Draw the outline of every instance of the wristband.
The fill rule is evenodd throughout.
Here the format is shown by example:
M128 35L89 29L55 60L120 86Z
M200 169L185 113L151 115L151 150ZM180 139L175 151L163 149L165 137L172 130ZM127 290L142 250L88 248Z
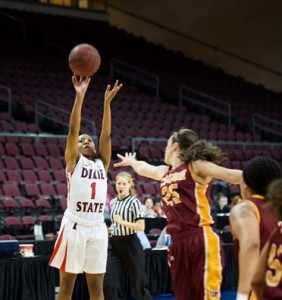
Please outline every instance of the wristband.
M237 292L236 300L248 300L249 299L249 295L248 294L238 293Z

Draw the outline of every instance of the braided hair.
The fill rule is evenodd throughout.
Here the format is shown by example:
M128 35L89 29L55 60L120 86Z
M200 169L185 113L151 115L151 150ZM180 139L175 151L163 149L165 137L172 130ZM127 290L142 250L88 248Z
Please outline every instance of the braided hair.
M179 158L186 163L189 163L193 161L200 160L205 160L216 164L220 164L225 158L226 160L226 156L220 148L215 145L204 140L200 140L197 134L192 130L186 128L182 128L177 131L173 132L172 137L172 142L178 142L180 149L180 153Z

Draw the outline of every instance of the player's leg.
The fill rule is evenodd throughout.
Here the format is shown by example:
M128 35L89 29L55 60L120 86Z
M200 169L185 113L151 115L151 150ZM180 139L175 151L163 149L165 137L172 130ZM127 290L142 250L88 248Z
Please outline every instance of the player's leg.
M71 300L75 282L77 274L70 273L66 272L60 270L60 286L59 291L57 296L57 300Z
M90 274L86 273L86 279L89 293L90 297L90 300L104 300L103 288L104 274Z

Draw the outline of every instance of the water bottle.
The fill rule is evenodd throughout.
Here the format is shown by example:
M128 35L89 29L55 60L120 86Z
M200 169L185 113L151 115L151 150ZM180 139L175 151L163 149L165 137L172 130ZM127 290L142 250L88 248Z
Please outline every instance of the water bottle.
M170 246L171 242L171 235L167 234L165 236L165 246L168 247Z
M44 238L43 233L42 224L41 222L37 222L34 226L34 232L35 240L43 240Z

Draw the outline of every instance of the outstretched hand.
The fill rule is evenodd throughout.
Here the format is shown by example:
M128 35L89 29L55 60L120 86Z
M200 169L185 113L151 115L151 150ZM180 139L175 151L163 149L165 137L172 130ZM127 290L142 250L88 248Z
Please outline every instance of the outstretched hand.
M117 79L112 89L110 84L108 84L105 92L105 101L107 102L111 102L112 100L121 88L123 85L124 84L119 84L119 82Z
M90 77L86 77L75 75L73 76L72 77L72 81L75 89L77 93L82 95L84 96L86 92L89 85L91 79Z
M121 161L117 163L116 163L112 166L117 167L131 166L132 163L136 161L136 153L128 153L126 152L124 156L120 154L117 154L117 156Z

